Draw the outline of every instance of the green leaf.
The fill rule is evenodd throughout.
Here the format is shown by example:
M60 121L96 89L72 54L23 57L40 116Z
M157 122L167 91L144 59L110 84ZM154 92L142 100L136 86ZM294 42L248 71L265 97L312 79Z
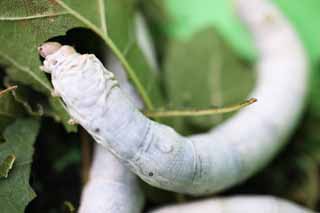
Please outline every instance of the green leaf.
M147 2L154 2L154 5L162 5L169 18L162 18L166 20L162 23L162 27L169 37L180 40L185 41L191 38L193 34L202 30L208 27L215 27L224 37L237 52L248 59L254 59L256 52L255 50L249 34L241 23L235 12L234 2L231 0L187 0L182 2L179 0L143 0ZM299 34L313 62L320 57L320 43L318 38L320 37L320 25L318 21L320 18L320 14L318 11L320 7L320 1L316 0L305 0L302 5L301 0L273 0L276 4L287 17ZM158 16L157 12L154 16Z
M319 59L320 55L320 44L319 40L320 34L320 24L318 20L320 19L320 15L319 11L320 5L320 0L305 0L302 5L300 0L273 0L279 7L292 23L295 28L299 34L313 62Z
M18 117L22 115L23 115L23 110L21 106L15 101L11 92L3 94L0 98L0 131L2 132L6 126L12 122Z
M160 85L158 73L156 73L147 61L145 56L141 49L138 45L136 34L135 23L137 13L136 8L136 0L107 0L106 3L106 14L107 26L108 32L110 37L115 43L126 58L128 62L134 69L138 78L142 83L147 93L150 97L152 101L156 106L160 106L163 100L162 95L160 91Z
M19 119L7 128L4 132L4 137L6 142L0 145L0 162L2 162L6 159L8 155L14 155L16 159L11 170L8 175L8 177L4 179L0 179L0 204L2 213L19 213L23 212L26 206L36 195L32 189L29 185L29 181L30 173L33 151L34 151L33 146L39 131L39 121L32 119Z
M167 56L165 60L165 78L167 91L170 102L170 106L176 109L182 108L197 109L202 109L217 106L222 106L242 102L247 96L252 89L255 81L255 73L251 66L247 65L235 55L216 32L214 29L210 28L195 34L189 41L185 42L172 41L169 46ZM191 130L196 128L205 129L209 128L218 123L231 114L224 115L216 115L204 117L188 118L175 118L176 127L180 129L185 129L184 124L192 125Z
M2 44L0 47L0 64L4 65L9 76L14 80L29 85L34 89L47 95L51 99L50 102L55 112L67 126L66 120L67 114L63 109L61 101L51 97L52 88L49 81L46 76L39 68L41 63L37 52L37 48L40 44L49 39L60 35L64 35L68 30L79 27L89 28L100 36L110 47L118 57L126 69L130 71L129 75L139 87L138 90L144 94L144 98L147 99L154 94L155 82L154 77L139 48L136 43L136 39L133 32L135 1L130 0L112 1L97 0L93 1L49 0L30 1L28 3L18 0L0 2L0 41ZM130 58L127 62L123 54ZM124 33L122 38L117 36ZM148 86L145 92L144 85ZM115 43L111 40L116 38ZM107 4L110 9L106 8Z
M24 111L28 114L32 116L42 116L43 114L43 107L40 103L40 102L36 96L37 95L42 96L35 92L27 86L19 85L19 87L17 87L17 89L12 90L11 93L15 101L23 107ZM10 88L13 83L8 80L5 83L6 86Z
M165 0L164 6L170 18L164 27L170 37L183 41L187 41L196 33L210 27L215 27L232 46L235 50L243 56L249 59L254 59L256 53L249 34L243 26L235 12L234 2L231 0L187 0L182 2L179 0Z
M310 95L309 102L309 111L312 116L314 116L314 118L320 118L320 98L319 100L320 94L320 64L317 64L317 65L313 67L312 74L313 74L310 80L310 92L309 97Z
M67 17L66 14L62 8L52 1L47 2L47 1L28 2L28 4L17 0L13 1L0 1L0 42L4 44L0 46L0 63L5 66L5 69L9 76L14 80L30 86L34 89L47 95L51 98L51 86L45 74L39 69L41 62L36 48L42 43L52 37L63 34L72 26L77 26L77 21ZM61 101L59 105L63 105Z

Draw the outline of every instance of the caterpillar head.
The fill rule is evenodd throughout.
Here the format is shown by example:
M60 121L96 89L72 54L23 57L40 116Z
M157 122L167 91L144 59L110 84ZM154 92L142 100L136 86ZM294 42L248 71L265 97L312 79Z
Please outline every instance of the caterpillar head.
M40 55L44 58L45 58L49 55L53 54L54 53L60 49L62 45L60 43L56 42L46 42L44 43L38 47L38 51Z
M51 79L54 89L54 95L61 96L64 101L69 108L76 108L81 111L82 107L85 106L84 109L89 105L94 105L99 101L99 97L110 91L113 87L117 85L117 81L114 79L114 75L106 69L100 61L92 54L83 54L77 53L73 47L66 45L62 45L55 42L48 42L41 45L38 49L40 55L45 58L43 63L42 70L51 74Z
M77 53L76 52L74 48L70 46L66 45L61 45L60 43L56 42L46 42L44 43L38 47L38 51L40 55L44 58L45 58L44 65L41 69L46 72L51 73L55 66L61 63L69 56L70 56Z

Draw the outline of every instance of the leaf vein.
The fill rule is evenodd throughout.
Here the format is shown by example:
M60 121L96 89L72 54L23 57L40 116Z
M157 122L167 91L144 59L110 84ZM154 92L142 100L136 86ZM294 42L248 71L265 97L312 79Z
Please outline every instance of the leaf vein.
M67 12L61 12L59 13L52 13L42 14L38 14L30 16L13 17L0 17L0 21L11 21L28 20L34 19L47 18L59 16L66 15L70 14Z
M106 20L105 11L105 7L104 0L98 0L98 4L99 8L100 18L101 26L103 33L107 35L107 27Z
M14 59L5 54L0 51L0 56L2 57L8 61L14 66L20 70L31 76L34 80L38 81L44 88L50 91L52 90L51 87L44 82L34 73L30 70L30 68L24 66L15 61Z

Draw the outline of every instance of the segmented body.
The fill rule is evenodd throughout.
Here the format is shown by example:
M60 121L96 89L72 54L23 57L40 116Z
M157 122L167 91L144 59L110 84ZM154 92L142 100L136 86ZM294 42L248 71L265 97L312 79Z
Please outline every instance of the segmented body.
M204 134L184 137L175 132L172 128L153 121L145 117L129 100L119 87L113 77L112 73L106 70L94 55L83 55L70 51L69 46L63 46L56 52L46 57L44 68L52 72L52 81L55 89L65 102L70 115L76 120L101 144L107 148L126 166L148 183L154 186L172 191L196 195L201 195L220 191L244 180L266 165L285 143L286 139L294 128L301 113L306 94L308 70L304 51L297 36L281 13L269 1L257 0L251 0L249 5L248 0L237 0L238 12L253 34L260 56L257 68L257 85L251 96L258 98L259 102L253 106L246 108L218 127ZM64 47L67 51L62 51Z

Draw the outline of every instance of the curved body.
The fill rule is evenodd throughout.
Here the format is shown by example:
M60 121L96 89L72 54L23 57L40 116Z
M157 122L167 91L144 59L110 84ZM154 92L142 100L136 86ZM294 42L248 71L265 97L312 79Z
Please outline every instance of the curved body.
M149 213L214 213L276 213L312 213L312 211L304 208L300 206L287 201L269 196L234 196L236 197L224 198L211 199L180 205L175 205L161 208L157 210L152 211Z
M119 162L107 149L96 143L95 148L94 159L91 167L89 180L83 189L78 213L104 213L108 212L121 213L138 213L142 212L144 200L142 192L139 187L137 177Z
M94 55L82 55L70 50L70 46L63 46L54 53L47 56L44 63L45 69L52 73L52 82L55 89L65 102L70 115L84 127L95 139L99 143L107 148L126 166L148 183L154 186L172 191L196 195L208 194L219 191L234 185L246 179L268 163L284 144L291 131L293 130L302 110L307 86L307 68L305 54L297 36L281 13L268 1L261 0L236 0L238 14L247 25L253 36L260 55L257 67L257 85L251 96L256 98L260 101L253 106L247 107L221 125L204 134L184 137L175 132L172 128L153 121L144 116L129 100L119 87L111 72L107 71Z

